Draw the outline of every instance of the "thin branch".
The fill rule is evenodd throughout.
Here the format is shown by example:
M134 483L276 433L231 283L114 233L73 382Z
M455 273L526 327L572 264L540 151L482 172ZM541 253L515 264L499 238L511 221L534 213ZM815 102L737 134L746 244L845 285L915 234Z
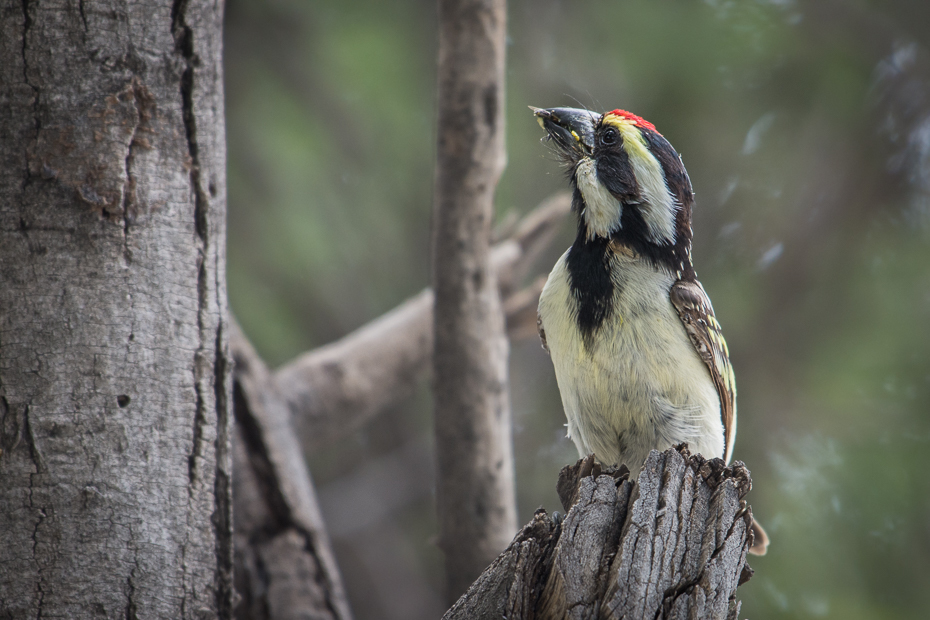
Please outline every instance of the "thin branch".
M349 435L389 406L409 396L428 374L433 350L433 294L431 289L426 289L393 310L333 343L307 352L280 368L274 376L280 398L287 403L302 444L307 451ZM538 280L523 290L512 292L533 266L537 258L550 244L570 210L570 195L562 193L552 196L522 219L511 236L493 247L491 259L504 299L508 333L512 339L536 336L536 307L542 283Z

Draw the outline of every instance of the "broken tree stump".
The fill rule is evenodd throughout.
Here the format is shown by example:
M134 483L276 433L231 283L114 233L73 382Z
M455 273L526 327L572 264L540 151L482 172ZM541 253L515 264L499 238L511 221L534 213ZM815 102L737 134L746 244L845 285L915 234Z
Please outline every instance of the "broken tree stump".
M577 619L684 619L688 618L736 620L740 605L736 598L736 588L753 574L745 559L751 541L752 512L743 498L751 487L750 473L740 461L727 468L721 459L706 460L683 447L650 454L637 482L630 481L627 468L602 468L591 456L561 470L558 491L567 514L564 519L540 509L496 560L444 616L444 620L499 618L532 620Z

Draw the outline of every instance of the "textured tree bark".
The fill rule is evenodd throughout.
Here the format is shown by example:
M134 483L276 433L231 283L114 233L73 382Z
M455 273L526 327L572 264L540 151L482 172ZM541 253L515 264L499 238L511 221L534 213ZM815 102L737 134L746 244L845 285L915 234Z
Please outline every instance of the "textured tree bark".
M742 499L751 486L749 473L740 462L726 468L720 458L709 461L682 448L651 453L637 483L629 482L626 468L603 471L590 457L562 470L558 490L568 512L564 520L554 519L540 509L509 546L444 616L445 620L506 618L510 620L595 618L635 620L676 619L736 619L739 609L735 588L753 574L745 559L751 540L751 510Z
M221 68L222 8L211 2L118 0L6 2L0 13L0 404L0 607L3 617L230 618L232 601L232 551L229 434L229 361L227 355L225 271L225 149Z
M437 504L440 532L439 543L445 554L448 599L457 597L508 543L516 529L510 413L507 377L507 345L500 299L490 261L490 242L494 192L505 163L503 117L505 32L506 9L504 0L440 0L439 5L438 136L435 199L433 216L434 368L435 426L437 458Z
M315 492L296 437L293 432L288 408L280 399L272 378L264 364L233 322L230 332L231 347L235 354L234 408L237 423L234 442L235 478L234 482L235 516L236 588L240 598L235 615L243 620L279 620L304 618L350 620L351 616L341 579L317 503Z
M420 381L427 376L433 351L433 312L435 300L431 289L427 289L397 307L337 341L305 353L274 372L274 376L280 398L287 403L304 449L310 450L347 436L380 412L411 394ZM536 308L543 281L537 281L522 290L514 291L544 249L548 247L570 210L570 195L556 193L519 222L512 235L492 248L491 261L504 302L507 331L511 339L537 337Z

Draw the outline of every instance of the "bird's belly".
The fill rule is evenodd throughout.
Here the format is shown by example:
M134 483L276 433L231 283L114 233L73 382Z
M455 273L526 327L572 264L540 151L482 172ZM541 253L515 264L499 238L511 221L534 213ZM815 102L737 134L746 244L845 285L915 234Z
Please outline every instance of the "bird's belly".
M581 455L592 453L605 464L624 463L636 474L651 449L661 450L686 441L692 450L709 458L723 456L724 438L719 399L708 370L695 351L668 296L671 277L656 278L654 273L627 271L621 287L614 293L609 316L588 338L584 338L570 310L574 302L564 270L557 264L540 299L540 314L554 366L568 423L568 430Z

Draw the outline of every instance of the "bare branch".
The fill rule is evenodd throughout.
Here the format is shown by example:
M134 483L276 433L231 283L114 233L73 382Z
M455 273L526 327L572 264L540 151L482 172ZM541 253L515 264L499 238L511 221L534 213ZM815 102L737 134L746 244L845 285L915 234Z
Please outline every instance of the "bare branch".
M349 434L389 406L410 395L428 373L433 347L433 293L427 289L380 317L333 343L307 352L279 369L274 375L280 397L289 407L299 436L305 449L327 444ZM503 290L512 290L532 267L537 257L546 249L570 210L570 196L561 192L551 197L521 220L512 236L492 248L491 260ZM536 337L536 307L542 283L538 280L525 289L509 294L504 301L510 338Z
M235 360L234 408L237 424L234 449L234 481L236 564L236 587L242 598L236 610L236 617L277 619L307 617L350 620L351 616L339 573L318 506L313 486L299 445L292 431L289 410L277 396L267 369L235 323L230 321L230 344Z
M306 448L323 445L351 433L390 404L412 394L428 368L433 342L431 327L433 300L432 290L427 289L396 308L336 342L304 354L274 373L281 398L289 407L296 430Z
M740 462L728 468L720 459L707 461L683 448L651 453L637 483L629 482L626 468L603 470L590 457L562 470L559 487L564 501L574 502L563 522L552 519L541 509L510 545L446 614L444 620L492 618L527 619L623 618L628 620L702 618L723 620L736 618L740 606L735 595L737 586L752 575L745 558L750 542L751 511L742 499L751 486L748 472Z
M492 261L500 288L505 296L524 279L539 257L548 247L558 232L558 228L570 211L571 207L571 195L566 192L559 192L549 197L519 221L514 232L507 241L492 248ZM508 243L515 244L519 250L515 257L510 260L505 260L506 254L504 248Z

